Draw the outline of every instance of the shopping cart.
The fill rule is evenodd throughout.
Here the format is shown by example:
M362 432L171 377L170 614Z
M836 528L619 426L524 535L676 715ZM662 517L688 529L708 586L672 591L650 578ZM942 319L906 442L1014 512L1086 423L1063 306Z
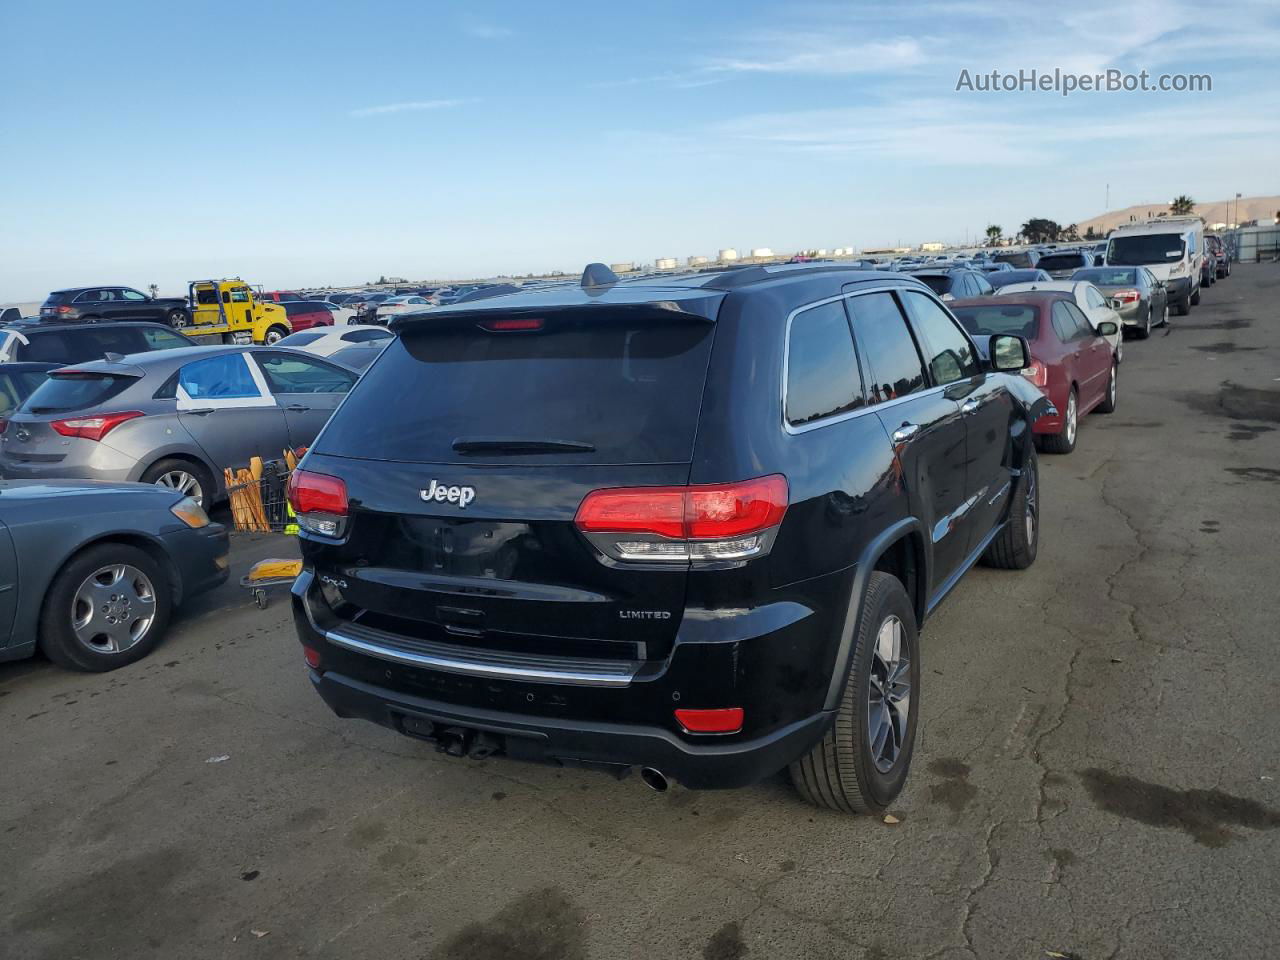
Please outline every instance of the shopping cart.
M269 601L267 588L275 586L292 585L301 571L302 567L302 560L285 560L269 559L257 562L240 581L240 585L251 590L254 601L260 609L266 609Z

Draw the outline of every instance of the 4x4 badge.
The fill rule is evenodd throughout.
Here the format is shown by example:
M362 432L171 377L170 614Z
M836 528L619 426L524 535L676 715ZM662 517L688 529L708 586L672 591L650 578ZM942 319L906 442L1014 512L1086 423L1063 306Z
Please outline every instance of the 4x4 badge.
M447 486L440 484L433 478L430 483L429 488L420 490L420 496L424 501L433 502L446 502L457 505L461 509L465 509L469 503L475 499L476 491L474 487L453 485Z

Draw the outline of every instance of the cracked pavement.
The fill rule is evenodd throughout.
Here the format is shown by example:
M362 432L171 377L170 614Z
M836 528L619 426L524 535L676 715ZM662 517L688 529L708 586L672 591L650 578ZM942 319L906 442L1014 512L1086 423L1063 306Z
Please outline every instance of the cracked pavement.
M1037 564L1024 574L976 568L926 626L920 736L909 786L893 808L898 824L821 812L798 801L783 775L742 791L653 793L631 780L496 760L456 761L376 726L335 719L309 688L283 595L263 613L234 585L194 602L151 658L107 676L69 675L42 661L0 665L0 864L0 954L19 958L420 958L424 960L647 957L736 958L1042 958L1053 952L1082 960L1272 956L1280 924L1280 670L1275 655L1280 607L1272 576L1280 559L1280 265L1242 265L1169 330L1126 345L1116 414L1085 417L1074 454L1042 457L1043 538ZM237 542L233 578L279 545L254 537Z

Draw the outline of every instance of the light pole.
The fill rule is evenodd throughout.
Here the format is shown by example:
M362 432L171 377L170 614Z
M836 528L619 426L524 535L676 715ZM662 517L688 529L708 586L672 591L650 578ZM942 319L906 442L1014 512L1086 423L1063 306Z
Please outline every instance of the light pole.
M1232 224L1233 228L1237 228L1239 224L1238 215L1238 202L1242 195L1240 192L1235 192L1235 211L1233 215L1233 222Z

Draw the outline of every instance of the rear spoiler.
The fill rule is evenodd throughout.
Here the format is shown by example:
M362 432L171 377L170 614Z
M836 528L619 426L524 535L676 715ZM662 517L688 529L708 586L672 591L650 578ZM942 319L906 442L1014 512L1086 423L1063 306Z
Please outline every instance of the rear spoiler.
M138 379L145 376L145 371L136 365L112 360L102 360L79 364L74 364L58 367L50 371L50 376L109 376L126 377Z
M652 301L641 303L592 302L541 306L514 306L504 307L497 303L471 308L466 304L395 316L388 325L389 329L398 334L457 331L472 328L481 323L502 320L595 320L601 322L670 322L714 323L716 317L684 310L678 301Z

